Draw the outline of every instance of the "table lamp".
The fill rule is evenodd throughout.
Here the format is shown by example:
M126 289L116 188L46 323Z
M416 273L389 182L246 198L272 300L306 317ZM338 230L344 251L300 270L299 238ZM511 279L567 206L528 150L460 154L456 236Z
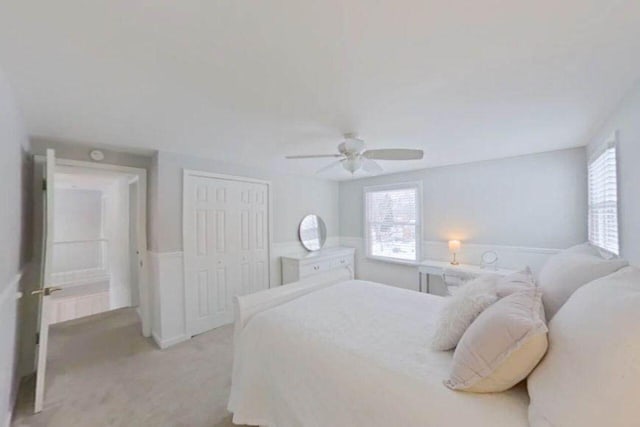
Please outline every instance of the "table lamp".
M450 263L453 265L458 265L459 263L456 259L456 253L460 250L461 246L461 242L458 240L451 240L448 242L448 246L449 250L453 255L452 261Z

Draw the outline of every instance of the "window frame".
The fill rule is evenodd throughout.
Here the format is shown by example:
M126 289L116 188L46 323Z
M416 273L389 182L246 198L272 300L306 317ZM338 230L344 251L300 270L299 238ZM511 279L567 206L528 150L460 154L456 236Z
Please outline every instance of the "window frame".
M614 131L599 147L590 154L587 165L587 238L590 244L600 249L614 254L620 256L622 238L620 231L620 180L619 153L617 141L617 131ZM610 149L614 149L615 159L616 191L616 213L617 251L612 251L609 249L601 246L591 240L591 211L592 213L590 171L591 165L595 162Z
M363 218L363 226L365 249L365 255L367 259L407 265L416 265L420 263L422 259L422 224L423 220L422 213L422 208L423 190L422 181L409 181L409 182L369 186L363 187L362 194ZM416 193L416 229L415 233L416 237L415 247L416 256L416 260L411 260L391 257L372 255L371 253L368 215L367 206L367 194L373 192L400 190L405 190L408 189L415 189Z

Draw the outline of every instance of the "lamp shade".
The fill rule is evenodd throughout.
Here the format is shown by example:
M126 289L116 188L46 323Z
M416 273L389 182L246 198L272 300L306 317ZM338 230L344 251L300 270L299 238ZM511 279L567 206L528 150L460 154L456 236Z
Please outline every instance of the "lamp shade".
M450 240L448 243L448 247L450 252L453 253L455 253L459 251L461 246L461 242L458 240Z

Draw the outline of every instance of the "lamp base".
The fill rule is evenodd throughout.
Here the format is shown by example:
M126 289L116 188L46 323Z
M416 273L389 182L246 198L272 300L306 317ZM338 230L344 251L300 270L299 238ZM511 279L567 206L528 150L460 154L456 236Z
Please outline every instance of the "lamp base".
M456 258L456 254L457 253L453 252L453 258L451 262L450 263L450 264L456 266L454 265L459 265L459 263Z

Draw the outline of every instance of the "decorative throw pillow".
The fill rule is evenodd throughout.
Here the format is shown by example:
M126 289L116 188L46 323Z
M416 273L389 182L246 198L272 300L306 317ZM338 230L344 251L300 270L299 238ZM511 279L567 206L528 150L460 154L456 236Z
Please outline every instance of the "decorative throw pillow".
M583 252L576 252L574 247L550 257L544 265L538 276L538 285L543 293L543 301L547 320L551 320L555 314L560 308L576 290L587 283L617 271L628 264L625 260L619 258L605 259L600 256L593 255Z
M499 279L496 286L498 298L502 298L519 291L531 289L536 287L535 281L532 273L528 265L524 270L514 273L508 275Z
M592 282L578 289L561 308L549 324L550 349L545 358L528 378L528 389L530 397L529 422L532 427L602 427L622 427L638 425L640 418L640 406L637 401L640 394L640 341L639 336L640 314L640 268L628 267Z
M467 328L482 311L499 299L496 293L496 283L498 276L494 275L483 275L464 284L460 288L447 302L440 312L432 342L431 347L436 350L451 350L455 347Z
M540 291L535 287L508 295L482 312L464 334L455 350L450 378L444 384L452 389L474 392L499 392L509 389L527 377L543 357L548 347L547 332Z
M588 242L584 242L586 243L576 245L566 249L563 252L587 254L597 256L607 260L619 258L619 256L611 252L601 248L595 246Z

